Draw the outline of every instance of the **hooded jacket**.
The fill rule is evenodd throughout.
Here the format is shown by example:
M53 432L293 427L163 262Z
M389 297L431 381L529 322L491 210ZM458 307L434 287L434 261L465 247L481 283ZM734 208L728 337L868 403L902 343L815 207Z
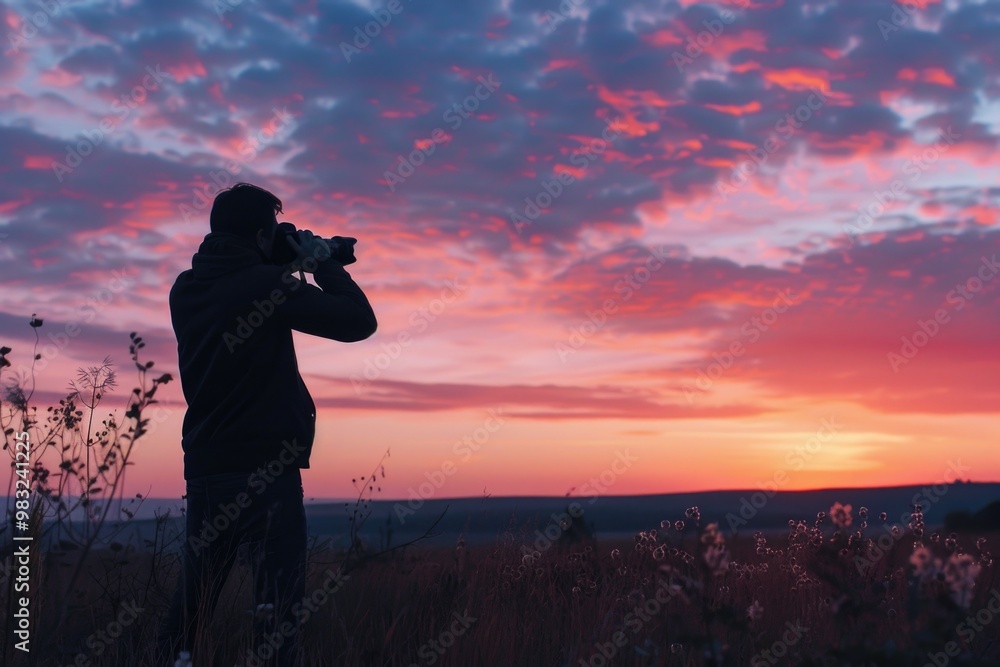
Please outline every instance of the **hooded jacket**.
M364 293L337 260L321 261L313 275L318 287L296 277L288 268L272 264L254 242L230 233L213 232L206 235L192 261L192 268L181 272L169 292L170 319L178 342L179 375L187 408L181 428L185 479L226 472L253 472L276 461L283 467L308 468L315 432L316 407L298 370L291 330L347 343L369 338L377 329L376 317Z

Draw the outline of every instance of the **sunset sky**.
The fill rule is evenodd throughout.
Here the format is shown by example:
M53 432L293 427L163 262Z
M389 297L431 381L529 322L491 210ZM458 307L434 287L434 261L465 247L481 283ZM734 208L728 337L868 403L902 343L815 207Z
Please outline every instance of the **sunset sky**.
M41 411L64 395L77 370L113 357L121 385L97 410L119 414L138 377L128 355L129 331L145 338L144 358L176 378L158 393L162 408L128 475L128 491L173 498L184 492L180 437L184 409L166 295L207 232L210 204L220 187L246 180L272 191L285 203L280 218L323 235L356 236L358 261L347 269L369 297L380 324L374 337L350 345L295 333L300 369L319 409L312 465L304 474L306 497L345 497L389 448L381 498L405 498L434 477L432 497L562 494L604 474L606 495L754 487L782 478L782 490L952 481L956 462L973 481L1000 481L1000 278L1000 156L1000 2L890 2L746 0L714 2L508 0L477 2L66 2L52 1L47 15L33 2L6 3L0 90L0 345L12 347L3 383L25 376L35 338L30 314L43 319L33 401Z

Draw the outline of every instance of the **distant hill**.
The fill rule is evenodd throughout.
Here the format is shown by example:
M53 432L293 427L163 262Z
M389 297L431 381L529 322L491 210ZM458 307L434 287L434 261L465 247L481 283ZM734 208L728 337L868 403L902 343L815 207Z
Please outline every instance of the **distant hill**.
M975 529L1000 528L1000 483L957 483L949 485L830 489L774 492L772 497L759 489L651 495L582 497L487 497L427 500L422 503L410 501L373 501L370 505L372 513L365 525L364 538L377 547L390 531L393 545L420 535L448 508L436 529L439 535L422 544L453 545L461 533L469 544L491 544L508 529L516 534L523 530L528 543L537 537L535 530L554 532L557 522L551 515L566 512L572 502L581 522L600 539L630 537L640 530L659 529L661 520L685 520L685 509L697 506L701 514L701 526L717 521L726 538L751 535L756 530L784 529L790 519L814 520L818 511L827 512L835 501L852 505L854 519L862 505L869 510L869 527L880 527L879 512L887 512L886 524L905 524L911 506L917 502L924 507L926 525L932 529L961 527ZM306 504L309 533L332 538L335 544L343 544L349 526L344 501ZM177 499L147 499L132 528L136 535L147 536L153 533L152 511L171 506L176 528L182 527Z
M1000 529L1000 500L996 500L976 512L971 512L967 510L959 510L948 513L945 517L945 530L952 531L975 530L995 530Z
M725 536L750 535L756 530L785 529L790 519L814 520L818 511L828 512L835 501L851 505L855 519L861 506L869 510L868 522L871 527L882 525L878 514L886 511L888 524L906 524L912 504L923 506L926 525L931 528L943 527L948 514L965 511L974 514L1000 498L1000 483L957 483L949 485L870 488L848 488L777 492L771 498L761 490L726 491L587 498L565 497L501 497L428 500L418 507L401 501L372 502L372 515L366 527L392 525L394 543L421 533L447 507L448 511L437 528L443 533L440 542L452 542L463 530L468 541L492 541L507 528L530 527L529 533L553 523L552 513L564 512L570 502L578 502L585 521L599 538L630 536L639 531L659 527L662 520L685 520L685 509L697 506L701 514L701 526L717 521ZM347 524L342 505L310 505L308 512L311 532L332 535L343 531Z

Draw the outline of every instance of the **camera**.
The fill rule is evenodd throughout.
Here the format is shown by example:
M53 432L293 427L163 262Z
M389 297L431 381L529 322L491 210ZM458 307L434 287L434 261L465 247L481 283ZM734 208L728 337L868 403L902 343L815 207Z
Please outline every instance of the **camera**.
M288 241L288 237L293 237L295 241L299 241L296 235L297 230L291 222L280 222L273 241L272 254L272 260L275 264L284 265L292 262L296 259L297 254ZM331 254L330 258L339 262L345 266L356 261L354 254L354 245L358 239L351 237L334 236L325 240L330 248Z

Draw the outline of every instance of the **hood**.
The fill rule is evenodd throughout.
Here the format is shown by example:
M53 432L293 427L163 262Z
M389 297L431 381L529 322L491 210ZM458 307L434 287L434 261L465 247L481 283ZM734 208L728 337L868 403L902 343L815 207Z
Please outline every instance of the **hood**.
M254 242L228 232L211 232L205 236L197 251L192 257L192 268L195 278L210 280L254 265L270 263Z

